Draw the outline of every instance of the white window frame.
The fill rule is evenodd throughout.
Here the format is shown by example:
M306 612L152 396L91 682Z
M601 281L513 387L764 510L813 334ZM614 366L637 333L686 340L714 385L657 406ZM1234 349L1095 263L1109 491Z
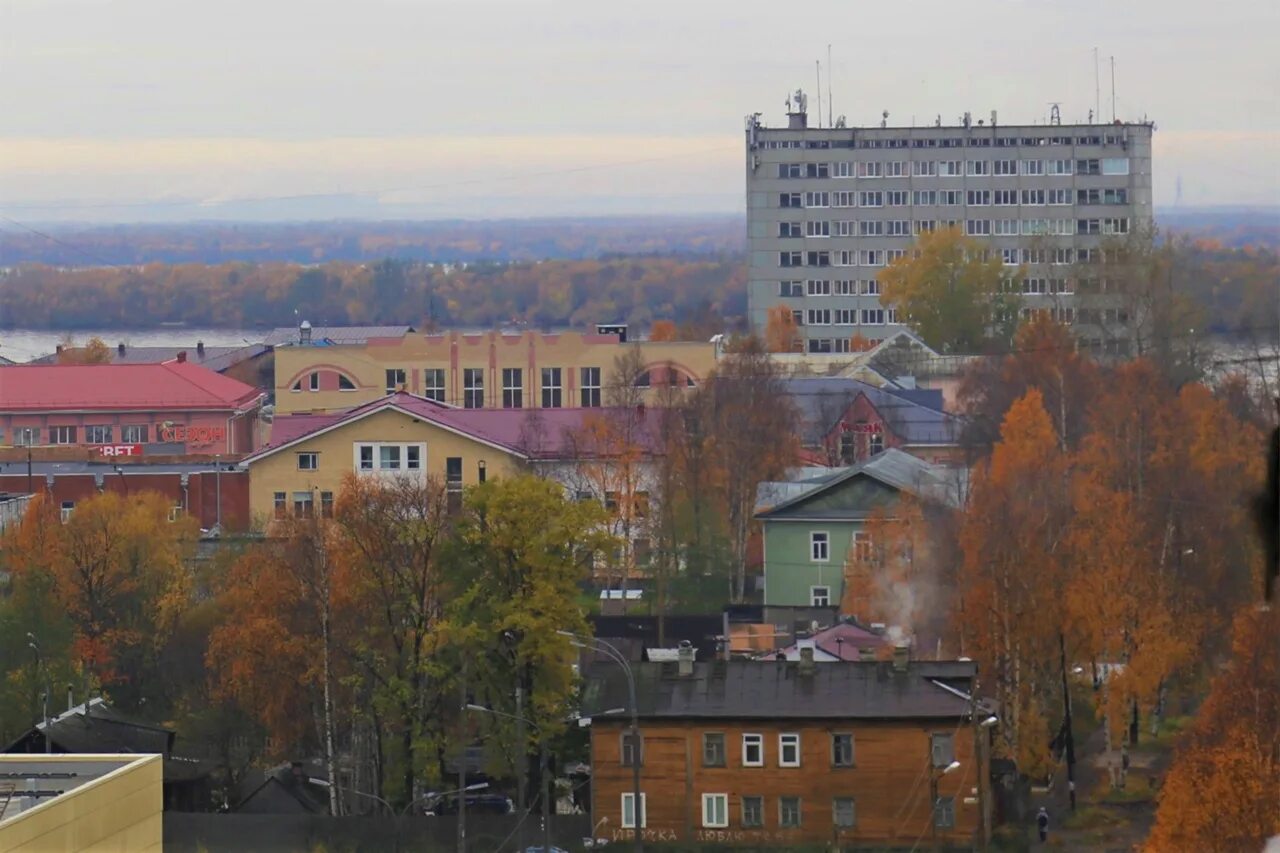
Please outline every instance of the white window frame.
M302 471L313 471L318 470L318 459L319 453L314 451L297 452L297 470ZM304 459L310 459L310 465L304 465Z
M485 407L485 370L481 368L464 368L463 372L464 382L463 400L464 408L480 409ZM477 393L479 394L479 405L466 405L472 401ZM478 377L478 384L472 381Z
M728 815L728 795L724 793L703 793L702 798L702 826L706 828L725 828L729 826Z
M73 425L48 426L48 437L50 445L64 445L75 444L76 427Z
M825 563L830 562L830 536L829 531L810 531L810 562L821 563ZM818 556L820 550L822 556Z
M447 388L447 380L446 371L442 368L426 368L423 375L424 387L424 397L442 403L446 402ZM435 384L430 380L439 378L439 385Z
M580 381L579 396L583 408L596 408L601 406L603 402L602 395L602 370L598 367L579 367L579 374Z
M826 585L810 586L810 607L826 607L830 606L830 587Z
M785 768L795 768L801 766L801 735L797 733L779 733L778 738L778 766ZM794 749L794 756L788 760L786 752L790 749Z
M636 829L634 802L634 792L623 792L620 797L620 822L623 829ZM639 807L639 828L645 828L647 824L647 794L641 791ZM631 813L630 819L627 818L629 809Z
M110 424L94 424L84 426L84 443L89 444L109 444L114 443L114 426ZM101 432L102 430L106 431L105 435Z
M857 827L857 815L856 798L849 796L833 797L832 806L833 825L838 829L851 829ZM850 820L846 823L841 823L839 819L839 813L836 805L841 802L848 802L850 809Z
M764 739L762 734L752 733L744 733L742 736L742 749L741 758L743 767L763 767L765 763L764 748ZM754 745L758 751L758 758L754 761L748 760L748 750L750 745Z
M381 473L404 474L422 474L426 470L426 442L354 442L353 447L353 467L356 472L364 474ZM385 446L399 448L399 467L382 467L382 450ZM364 448L370 448L372 454L371 467L361 467L361 453ZM417 466L410 466L410 449L417 449Z

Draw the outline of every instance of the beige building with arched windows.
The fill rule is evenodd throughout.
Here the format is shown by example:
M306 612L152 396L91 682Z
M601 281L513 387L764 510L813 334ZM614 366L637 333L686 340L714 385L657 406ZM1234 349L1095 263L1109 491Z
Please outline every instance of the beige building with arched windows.
M424 334L409 331L397 337L372 337L360 343L344 344L313 336L304 327L295 341L275 346L276 413L343 411L400 390L459 408L593 408L608 404L607 386L614 381L615 363L635 351L640 368L630 380L634 387L651 388L674 382L688 388L708 376L716 361L715 342L626 342L621 334L569 332L504 334L500 332Z

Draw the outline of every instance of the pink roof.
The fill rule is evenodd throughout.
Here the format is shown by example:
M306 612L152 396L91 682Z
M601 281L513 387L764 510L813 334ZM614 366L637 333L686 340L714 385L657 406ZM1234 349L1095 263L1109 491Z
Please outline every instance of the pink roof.
M5 367L0 373L0 411L167 410L234 410L248 406L263 395L259 389L195 364L175 360L161 363L80 365L21 365Z
M398 392L341 413L318 415L297 414L278 417L272 425L271 441L254 456L267 453L315 433L392 406L444 427L531 458L552 459L570 456L593 456L590 448L575 444L574 434L593 417L607 416L618 410L569 408L551 409L459 409L404 392ZM656 446L658 412L650 409L641 414L644 420L636 438L646 452L652 452Z
M859 649L864 648L879 648L887 643L886 637L851 623L839 623L819 631L812 636L813 645L832 656L842 660L854 661L859 659ZM790 653L798 649L798 644L793 644L783 651Z

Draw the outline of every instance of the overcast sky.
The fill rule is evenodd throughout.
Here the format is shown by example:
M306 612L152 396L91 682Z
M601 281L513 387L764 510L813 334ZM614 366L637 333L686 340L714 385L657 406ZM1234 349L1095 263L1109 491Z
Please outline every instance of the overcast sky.
M768 124L781 122L786 93L802 85L815 107L815 59L825 62L829 42L834 98L835 110L853 124L873 124L887 108L895 125L998 111L1001 122L1045 121L1050 101L1061 102L1064 121L1083 120L1094 103L1094 46L1102 56L1102 113L1110 117L1109 55L1116 56L1116 112L1121 119L1154 119L1156 204L1173 204L1178 175L1184 204L1262 204L1280 201L1280 3L1266 0L1074 0L929 0L925 2L696 0L669 2L493 0L363 0L354 3L317 0L0 0L0 214L20 221L363 215L402 211L430 217L493 217L549 214L729 212L743 209L742 117L759 110Z

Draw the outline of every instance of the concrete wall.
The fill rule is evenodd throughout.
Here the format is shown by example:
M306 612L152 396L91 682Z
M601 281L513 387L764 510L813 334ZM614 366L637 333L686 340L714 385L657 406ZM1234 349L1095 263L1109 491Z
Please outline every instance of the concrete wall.
M753 328L764 329L768 308L781 303L795 311L854 309L859 322L803 327L805 338L845 344L855 335L875 341L892 333L894 326L861 324L862 310L882 307L873 287L888 258L876 265L837 265L836 252L899 251L910 249L917 221L957 222L963 230L968 220L1097 219L1129 217L1130 231L1140 233L1152 224L1150 124L1094 125L778 129L761 127L748 132L746 162L749 257L748 305ZM1069 189L1071 204L969 205L969 190L1009 190L1021 190ZM975 237L995 249L1033 247L1097 248L1108 238L1075 234L1046 237L1042 236L996 236L993 223L991 236ZM1128 158L1128 175L1050 175L1047 160ZM861 195L850 205L828 196L826 205L810 206L804 194L811 191L831 194L867 191L885 193L880 206L863 207ZM1127 204L1078 204L1077 189L1127 189ZM1028 295L1024 308L1076 307L1079 296ZM916 174L916 162L960 161L962 174L954 176ZM825 165L830 177L780 177L779 164ZM915 192L960 191L960 204L917 204ZM1028 267L1025 275L1036 278L1072 278L1081 270L1045 265ZM995 175L996 160L1017 160L1017 175ZM830 267L809 265L808 252L831 252ZM878 165L884 177L856 177L860 163ZM781 267L780 252L802 252L800 266ZM781 297L781 281L797 281L804 295ZM1020 164L1028 160L1045 161L1044 174L1027 174ZM808 295L810 280L827 281L831 294ZM989 174L969 175L968 161L986 161ZM883 235L861 236L861 222L878 223ZM800 193L801 207L782 207L782 194ZM780 223L796 223L801 236L780 236ZM888 236L889 223L907 222L907 235ZM852 222L860 236L837 236L842 222ZM891 205L888 192L906 192L906 204ZM888 177L890 166L905 163L905 176ZM839 282L853 282L852 293L839 294ZM1097 335L1109 330L1082 327L1080 334ZM811 227L829 231L830 236L809 236ZM838 169L847 164L851 175L838 177ZM1101 144L1081 143L1096 138Z
M130 763L0 823L0 853L41 853L126 851L140 853L162 850L162 761L159 755L140 756L134 755L35 756L23 755L22 764L81 762Z
M503 369L522 370L523 408L541 407L541 368L561 368L561 407L581 406L581 368L599 368L602 385L610 381L615 359L637 347L646 366L674 366L681 377L700 381L710 372L716 361L715 346L708 342L618 343L615 336L577 333L543 334L528 332L521 335L483 334L406 335L395 339L373 339L364 345L316 346L287 345L275 349L275 400L278 413L342 410L387 394L387 370L404 370L404 390L425 396L425 369L443 369L445 382L444 402L461 407L464 403L464 370L482 369L485 407L503 407ZM352 384L350 390L339 390L340 376ZM311 390L311 373L317 373L317 390Z

